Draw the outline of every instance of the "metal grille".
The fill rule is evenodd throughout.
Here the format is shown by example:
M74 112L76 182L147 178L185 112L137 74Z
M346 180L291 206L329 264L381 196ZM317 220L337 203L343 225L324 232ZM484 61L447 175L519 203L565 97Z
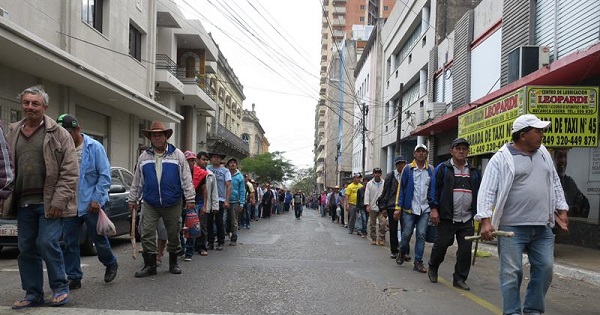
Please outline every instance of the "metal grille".
M6 98L0 97L0 119L6 123L12 123L18 121L22 119L22 112L20 104L15 100L11 100Z
M469 102L468 96L470 95L470 57L471 51L470 46L473 36L473 10L469 10L457 23L455 27L454 38L455 36L454 53L454 62L451 73L452 74L451 85L453 109L461 106ZM449 90L448 85L447 85L445 90ZM445 103L449 103L447 99Z

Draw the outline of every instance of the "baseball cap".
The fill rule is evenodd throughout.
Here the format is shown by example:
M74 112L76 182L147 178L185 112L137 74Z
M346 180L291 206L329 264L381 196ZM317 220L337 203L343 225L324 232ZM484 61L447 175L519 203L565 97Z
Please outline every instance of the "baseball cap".
M466 147L470 146L469 142L466 139L462 138L456 138L452 143L452 148L456 147L457 146L462 144L468 146Z
M377 167L375 168L374 168L372 172L375 173L382 173L382 172L381 168Z
M57 123L58 124L64 128L69 129L75 128L78 126L78 122L76 118L72 115L68 114L63 114L58 117L56 121Z
M357 177L360 178L363 176L359 173L355 173L351 176L353 177Z
M518 117L513 123L512 132L514 133L519 131L525 128L530 127L542 129L549 127L551 123L550 121L542 121L536 116L532 114L526 114Z
M227 165L228 164L233 161L237 164L238 163L237 159L232 157L233 158L231 158L227 161Z
M192 151L188 150L184 152L185 159L187 160L192 159L196 159L196 153Z
M394 164L397 164L401 162L406 162L406 160L401 154L399 157L398 155L395 159Z
M428 149L426 145L424 144L419 144L415 147L414 151L417 151L419 149L425 149L423 150L428 151Z

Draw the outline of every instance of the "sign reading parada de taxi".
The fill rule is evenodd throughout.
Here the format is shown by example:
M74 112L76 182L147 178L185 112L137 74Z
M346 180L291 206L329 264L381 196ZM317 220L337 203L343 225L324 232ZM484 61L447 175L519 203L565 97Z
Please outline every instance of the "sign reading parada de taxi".
M551 125L545 132L543 143L546 147L598 147L598 87L560 86L526 86L460 116L458 122L458 136L467 139L470 144L470 156L496 152L504 144L511 141L512 129L512 124L517 117L523 114L535 114L539 119L551 121Z

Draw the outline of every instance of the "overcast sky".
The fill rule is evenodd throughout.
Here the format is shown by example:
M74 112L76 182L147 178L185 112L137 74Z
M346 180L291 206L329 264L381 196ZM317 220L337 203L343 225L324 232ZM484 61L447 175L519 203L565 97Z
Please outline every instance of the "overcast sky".
M307 168L313 166L314 121L315 107L318 101L319 85L321 22L321 0L176 0L187 17L200 19L207 31L211 33L244 88L245 100L242 107L250 110L252 103L256 104L256 113L270 143L270 151L284 151L284 157L300 168ZM190 4L195 10L189 9Z

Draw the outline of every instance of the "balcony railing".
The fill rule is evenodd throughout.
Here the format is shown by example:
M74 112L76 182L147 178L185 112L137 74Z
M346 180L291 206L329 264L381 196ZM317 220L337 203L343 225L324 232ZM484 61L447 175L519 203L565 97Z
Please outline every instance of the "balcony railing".
M212 100L216 102L216 92L212 88L209 83L209 78L205 75L197 74L193 76L189 76L186 70L182 69L177 69L176 75L179 80L185 84L195 84L207 94Z
M214 131L209 132L208 137L209 140L216 140L217 143L223 143L224 145L233 149L243 156L248 156L249 152L249 144L236 135L221 124L217 124Z
M165 54L156 54L156 69L160 69L169 71L173 76L177 76L177 64Z

